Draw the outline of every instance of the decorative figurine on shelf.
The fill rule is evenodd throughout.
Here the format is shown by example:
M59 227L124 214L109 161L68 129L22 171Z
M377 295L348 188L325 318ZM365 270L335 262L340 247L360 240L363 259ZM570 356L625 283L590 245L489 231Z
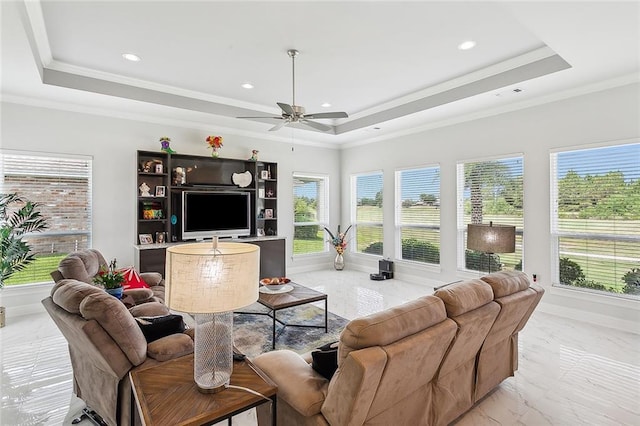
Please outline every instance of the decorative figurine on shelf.
M217 158L219 157L219 150L223 145L223 138L220 136L209 136L205 139L208 144L212 149L212 157Z
M257 161L258 159L258 155L259 151L257 150L252 150L252 154L250 159L248 160L251 161Z
M161 144L161 150L167 153L172 154L176 152L174 150L170 148L170 143L171 139L168 137L161 137L159 140Z
M151 196L150 192L149 192L151 188L144 182L139 186L140 194L141 196L145 197L149 197Z

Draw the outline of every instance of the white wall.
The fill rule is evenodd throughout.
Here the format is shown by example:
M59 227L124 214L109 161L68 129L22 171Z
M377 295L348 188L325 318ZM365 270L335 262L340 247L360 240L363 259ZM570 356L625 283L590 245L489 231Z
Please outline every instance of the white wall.
M249 158L251 149L259 149L261 160L279 162L279 234L287 238L287 268L291 271L325 268L331 264L332 255L292 258L293 211L291 174L295 171L328 174L330 178L330 215L332 228L349 223L349 176L354 173L376 170L384 170L385 256L393 257L394 170L400 168L439 163L441 167L441 268L416 267L398 262L396 270L400 277L423 282L449 282L465 276L456 269L456 161L519 153L524 155L525 178L524 182L525 202L524 269L528 274L537 273L546 292L541 309L596 323L640 331L640 302L551 288L549 214L549 153L551 149L633 139L640 140L638 120L640 84L633 84L512 112L340 151L250 138L216 131L215 124L205 131L179 127L6 103L2 104L1 148L46 152L84 154L94 157L94 186L93 246L104 252L107 257L116 257L120 265L133 264L134 251L136 150L159 150L158 138L165 135L172 138L172 147L180 153L210 155L203 139L209 134L222 134L225 138L222 156L230 158ZM372 272L377 270L378 257L348 253L349 266ZM3 290L4 306L28 306L23 290L12 293L9 288ZM39 289L32 303L46 296L47 288Z
M165 126L152 123L8 103L2 103L1 148L47 153L81 154L93 157L93 247L99 249L107 259L116 257L120 266L133 265L136 215L136 198L138 191L136 186L137 150L160 151L158 139L163 135L172 138L171 147L179 153L208 156L211 152L204 140L209 133L224 136L224 146L221 151L222 158L250 158L252 149L259 149L259 160L278 162L278 227L279 235L287 239L287 261L291 264L293 225L293 202L292 175L293 171L329 174L331 187L330 217L339 217L339 187L340 150L263 140L217 131L214 124L207 130L194 130L187 127ZM10 298L13 289L6 288L2 291L5 306L12 306ZM330 264L329 257L306 260L310 262ZM26 304L21 290L18 305Z
M640 140L639 118L640 114L640 85L633 84L521 110L431 130L394 139L344 150L342 156L342 223L349 222L349 176L354 173L376 170L384 170L384 256L394 257L394 173L395 169L437 163L441 166L441 268L415 267L397 261L396 270L400 277L417 280L428 278L449 282L465 277L456 267L457 234L456 223L456 162L522 152L524 159L524 269L529 275L536 273L547 292L544 299L547 311L615 325L638 329L640 317L639 301L623 301L611 297L579 293L550 287L551 274L550 201L549 193L550 177L549 155L551 149L619 141ZM370 270L377 270L377 256L349 254L351 261Z

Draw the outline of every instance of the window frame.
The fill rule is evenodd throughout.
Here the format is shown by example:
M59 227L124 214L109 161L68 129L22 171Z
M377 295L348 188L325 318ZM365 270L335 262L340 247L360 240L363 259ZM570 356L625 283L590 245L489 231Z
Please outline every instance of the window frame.
M350 193L351 197L350 204L350 221L354 228L353 231L353 238L351 242L347 247L350 252L368 256L379 256L381 255L367 253L357 250L358 242L357 237L359 225L366 226L371 226L375 227L379 226L382 230L382 235L383 251L384 249L384 170L373 170L373 171L354 173L350 175ZM380 221L358 221L357 218L358 196L357 186L358 178L376 175L380 175L382 183L380 191L383 195L383 204L381 208L382 213L382 217Z
M640 245L640 237L601 233L569 232L560 230L559 203L558 154L620 147L628 145L640 145L640 140L636 139L611 141L595 144L581 145L550 149L549 153L550 201L550 242L551 246L550 257L551 287L555 289L565 289L571 291L575 294L593 295L606 298L616 298L611 300L630 300L635 301L639 300L640 296L589 288L568 284L560 283L560 238L572 238L590 241L611 241L634 242ZM608 158L604 161L608 162L612 160Z
M55 246L64 247L68 242L63 241L64 237L77 235L86 238L86 248L92 248L93 228L93 156L60 153L38 152L5 149L0 149L0 192L5 193L17 192L31 201L45 205L39 209L46 218L48 205L46 198L40 199L31 196L21 191L19 186L12 185L12 188L7 188L6 177L13 176L38 177L52 179L62 179L67 178L86 179L86 192L85 199L87 203L86 208L87 215L82 218L82 229L74 230L60 229L53 226L57 225L48 219L48 228L40 232L24 234L28 242L30 237L37 239L53 239L51 251L37 250L37 246L33 253L37 254L56 253ZM73 173L74 166L66 173L60 169L43 169L42 164L47 165L57 161L66 160L72 162L77 162L80 166L78 173ZM50 282L48 276L46 281L35 281L24 283L14 283L6 284L5 288L22 288ZM7 170L7 157L26 157L21 160L11 160L18 168L14 170ZM60 255L67 254L80 248L76 239L73 249L60 251ZM40 169L35 165L41 164ZM53 212L59 214L59 210ZM30 245L34 248L34 243Z
M329 227L330 215L330 191L329 187L330 181L329 175L324 174L301 172L293 172L292 175L293 183L292 187L293 205L293 221L292 256L296 257L320 255L329 252L329 244L326 238L323 240L322 251L318 251L305 253L295 253L294 244L295 246L295 230L296 226L302 226L317 225L322 228L323 234L324 236L324 228ZM296 178L316 179L324 182L323 207L322 209L317 209L318 217L318 221L308 222L296 222L295 207L295 201L296 197L295 190L295 182ZM320 194L318 194L318 203L321 197Z
M524 238L525 193L524 188L525 164L525 158L524 153L520 152L506 154L460 160L456 161L456 226L457 242L456 263L458 271L466 273L479 273L475 270L466 268L466 245L467 223L464 222L464 210L465 172L464 168L465 164L517 159L521 159L523 184L522 191L522 223L521 227L516 226L516 252L520 247L521 255L522 270L524 270L525 249ZM517 240L518 235L521 240L519 244ZM484 219L482 223L486 223Z
M430 164L401 168L396 169L394 175L395 183L394 228L395 258L400 261L412 263L417 265L440 268L441 262L441 257L439 263L435 263L406 259L402 258L402 232L403 228L437 230L438 234L438 248L440 251L441 245L441 223L442 219L440 210L438 217L438 225L417 224L405 225L401 225L402 207L402 172L417 171L434 169L439 176L438 189L438 202L441 198L441 167L440 163L430 163Z

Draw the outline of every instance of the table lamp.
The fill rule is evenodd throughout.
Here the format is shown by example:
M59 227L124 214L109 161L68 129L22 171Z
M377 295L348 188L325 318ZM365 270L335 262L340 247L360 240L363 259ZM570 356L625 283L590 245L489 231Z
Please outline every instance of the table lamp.
M496 253L511 253L515 252L515 226L503 225L494 225L492 221L488 224L468 224L467 231L467 249L482 252L489 255ZM491 263L489 258L489 273L491 273Z
M218 242L215 236L213 242L182 244L167 248L165 281L166 289L166 302L168 307L177 311L195 314L195 323L194 378L199 390L206 393L214 393L226 388L230 380L233 363L233 311L248 305L258 300L260 250L257 245L244 243Z

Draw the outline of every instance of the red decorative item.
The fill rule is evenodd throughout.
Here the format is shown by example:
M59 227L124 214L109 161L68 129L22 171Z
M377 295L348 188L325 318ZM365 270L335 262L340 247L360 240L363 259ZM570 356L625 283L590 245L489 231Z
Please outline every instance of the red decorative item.
M124 289L147 288L150 286L142 279L138 273L133 267L129 267L121 270L120 272L124 275L125 279L125 283L123 285Z

